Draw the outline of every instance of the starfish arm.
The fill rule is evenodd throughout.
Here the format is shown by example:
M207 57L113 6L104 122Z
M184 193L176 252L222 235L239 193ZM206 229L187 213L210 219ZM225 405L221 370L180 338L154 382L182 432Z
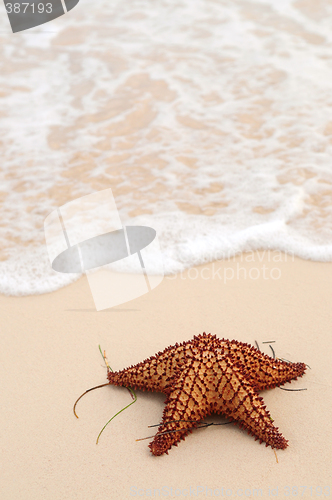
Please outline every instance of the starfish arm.
M166 392L170 382L175 372L185 361L186 355L186 351L190 342L186 342L181 344L176 344L167 348L163 351L135 365L117 372L109 372L107 376L110 383L117 386L133 387L135 389L139 389L151 391Z
M286 440L273 424L269 413L266 409L263 399L259 395L255 387L251 383L244 372L240 363L234 364L230 358L226 357L219 362L219 369L222 368L223 375L218 374L218 369L215 370L215 376L219 381L216 391L219 395L212 400L213 411L217 413L222 413L229 418L236 421L242 427L248 430L248 433L253 435L267 446L269 445L273 448L284 449L288 446Z
M236 341L227 341L231 352L231 353L236 360L240 361L246 371L248 376L256 386L259 391L266 389L273 388L281 385L303 375L306 369L306 365L303 363L296 363L286 362L278 359L274 359L263 353L254 347L247 344Z
M168 450L187 436L191 429L196 427L200 420L209 414L210 406L206 398L206 389L199 376L203 363L200 363L193 359L189 359L185 367L174 378L172 387L165 402L165 408L163 414L162 422L154 439L149 445L152 453L157 456L164 454L168 454Z

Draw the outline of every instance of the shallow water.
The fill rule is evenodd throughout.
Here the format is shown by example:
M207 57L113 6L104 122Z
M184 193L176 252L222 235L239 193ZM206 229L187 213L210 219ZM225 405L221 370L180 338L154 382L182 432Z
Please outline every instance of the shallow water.
M0 15L0 149L1 153L0 194L1 217L0 228L0 292L15 295L49 292L65 285L77 277L55 273L50 267L45 245L43 221L52 210L75 198L107 188L112 188L122 222L153 226L157 231L163 252L165 272L176 272L192 265L256 249L274 249L286 251L307 259L332 261L332 84L332 4L323 0L238 1L207 0L110 2L102 0L94 3L82 0L71 12L48 24L13 35L4 12Z

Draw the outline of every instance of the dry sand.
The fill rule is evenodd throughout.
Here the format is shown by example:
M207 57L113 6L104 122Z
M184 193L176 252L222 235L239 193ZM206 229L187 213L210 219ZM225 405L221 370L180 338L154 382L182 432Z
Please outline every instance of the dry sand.
M303 261L275 253L264 253L252 256L244 255L231 262L212 263L171 278L167 278L151 293L112 309L96 312L86 277L69 286L51 294L18 298L0 296L1 315L1 460L0 487L2 500L75 499L184 498L250 497L267 498L326 498L331 481L331 350L332 310L331 306L332 264ZM271 349L263 341L271 341L277 356L294 361L304 361L310 366L303 378L286 385L291 388L307 388L300 392L287 392L278 388L261 393L276 424L290 444L286 451L277 451L278 463L271 448L257 442L236 426L230 425L197 430L164 456L153 457L147 446L149 442L134 440L155 433L146 426L160 422L165 395L137 391L138 401L114 420L104 432L97 447L95 441L99 430L111 416L131 401L126 389L109 386L90 393L77 406L79 421L73 416L72 407L75 400L87 388L106 382L106 369L98 349L98 343L106 350L111 367L116 370L138 362L171 344L188 339L204 331L254 344L256 339L262 350L271 356ZM224 268L228 277L235 276L224 283ZM218 416L210 421L223 421Z

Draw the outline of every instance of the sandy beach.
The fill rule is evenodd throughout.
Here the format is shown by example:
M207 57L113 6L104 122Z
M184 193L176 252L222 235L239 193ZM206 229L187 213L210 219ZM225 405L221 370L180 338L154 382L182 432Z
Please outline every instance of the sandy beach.
M4 7L0 13L0 297L1 323L0 500L125 500L133 498L233 498L324 499L332 495L331 473L332 193L332 127L331 114L332 6L325 0L172 1L90 2L82 0L70 12L46 24L13 34ZM153 456L147 447L153 436L162 417L166 395L137 391L137 401L111 421L96 444L97 435L110 418L133 401L126 388L109 386L88 393L77 405L78 420L73 413L73 403L85 390L107 382L107 370L98 346L105 351L112 370L120 370L203 332L256 345L267 355L309 365L304 375L283 387L261 392L267 408L289 447L276 453L233 424L197 429L167 455ZM88 204L91 235L79 239L84 219L66 217L66 203L111 188L119 219L117 228L146 225L157 232L166 276L159 286L137 299L97 312L86 275L68 285L73 276L51 267L60 253L47 254L47 231L56 236L55 245L66 242L65 249L112 230L97 231L104 218ZM158 270L158 252L143 259L146 265ZM56 212L59 222L44 232L45 219ZM226 419L214 414L204 421L221 425ZM97 261L88 270L105 264Z
M190 269L180 275L166 277L155 290L137 299L113 308L96 312L86 277L51 294L20 297L0 297L2 315L1 384L2 388L1 445L2 462L0 480L1 498L5 500L20 499L101 499L213 497L304 498L328 497L331 484L331 435L330 420L332 371L330 362L332 313L330 305L332 274L332 264L304 261L277 252L244 253L231 261L216 262ZM284 387L307 390L292 392L275 389L261 393L277 426L289 443L288 449L277 451L278 463L272 448L261 445L236 426L229 425L196 430L166 455L159 457L152 456L147 445L152 440L134 441L155 433L147 426L160 423L165 395L137 391L137 402L113 420L105 430L96 446L98 432L110 417L132 401L126 389L110 386L91 392L77 404L78 421L72 411L73 402L86 389L106 382L106 369L97 345L106 351L110 365L117 370L138 362L174 343L187 340L204 331L223 337L258 344L266 354L272 355L271 347L263 342L271 341L277 357L304 362L310 366L303 377ZM222 417L212 416L206 421L223 422Z

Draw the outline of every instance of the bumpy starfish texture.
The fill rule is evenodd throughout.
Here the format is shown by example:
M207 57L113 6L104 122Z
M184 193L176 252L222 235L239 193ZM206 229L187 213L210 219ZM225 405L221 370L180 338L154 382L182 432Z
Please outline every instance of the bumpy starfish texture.
M233 340L219 339L214 335L203 333L186 342L169 347L144 361L121 371L108 373L109 383L118 386L132 387L138 389L162 392L167 395L162 422L154 439L149 445L153 455L162 455L182 439L207 416L213 413L221 413L238 424L261 441L274 448L281 449L288 447L287 442L274 424L258 391L276 387L303 375L306 368L305 363L291 363L271 358L248 344Z

